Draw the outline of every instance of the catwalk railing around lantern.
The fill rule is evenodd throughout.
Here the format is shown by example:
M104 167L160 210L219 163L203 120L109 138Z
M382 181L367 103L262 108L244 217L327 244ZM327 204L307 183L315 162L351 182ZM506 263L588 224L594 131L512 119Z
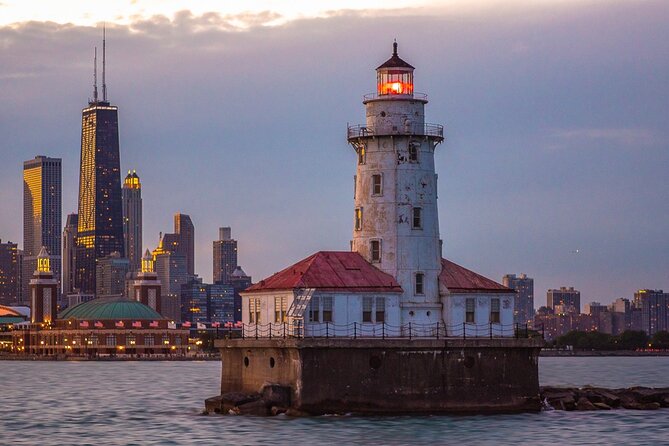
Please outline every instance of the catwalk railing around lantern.
M361 323L355 322L347 324L319 323L304 323L300 320L291 323L243 324L241 331L242 338L252 338L257 339L264 338L337 338L360 339L378 338L383 339L403 339L492 338L544 338L543 327L539 329L530 329L527 325L490 323L477 325L468 323L449 325L440 322L429 324L421 324L411 323L400 325L392 325L384 323Z
M435 138L442 142L443 138L443 125L437 124L426 124L408 123L407 125L397 126L381 126L377 127L362 125L347 125L347 139L365 138L377 136L398 135L404 135Z

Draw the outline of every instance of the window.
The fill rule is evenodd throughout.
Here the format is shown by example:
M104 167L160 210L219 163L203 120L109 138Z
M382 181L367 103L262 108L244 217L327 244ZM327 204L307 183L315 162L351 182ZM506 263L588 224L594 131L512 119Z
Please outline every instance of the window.
M418 162L418 157L419 147L420 143L414 142L410 142L409 145L408 149L409 155L409 161L414 163Z
M330 296L326 296L322 298L322 322L333 322L333 298Z
M380 174L376 174L372 175L372 195L382 195L382 175Z
M148 295L147 302L149 307L155 310L157 309L157 300L156 289L152 288L148 290Z
M372 318L373 304L373 297L368 297L364 296L363 301L362 322L373 322Z
M320 322L320 296L313 296L310 301L309 306L309 322Z
M109 346L115 346L116 344L116 336L112 334L106 336L106 345Z
M491 303L490 322L493 323L499 323L500 321L500 299L498 298L493 298L491 299Z
M249 298L249 323L260 323L260 298Z
M136 336L131 334L126 336L126 346L130 346L134 347L136 343Z
M362 208L356 208L355 211L355 230L359 231L360 230L362 229Z
M358 149L358 164L365 164L366 158L366 146L363 144L361 144Z
M381 260L381 241L379 240L371 240L370 243L370 252L371 262L380 262Z
M287 305L285 297L275 297L274 300L275 306L274 304L275 310L275 319L274 317L276 323L285 323L287 320Z
M466 315L465 322L468 323L475 323L475 313L476 299L474 298L467 298L466 301Z
M415 229L421 229L422 227L422 208L418 207L414 207L412 213L412 228Z
M377 323L381 323L385 322L385 298L381 297L377 297L375 300L375 322Z
M144 340L145 345L150 346L156 345L155 344L155 340L153 335L145 335Z
M415 278L415 293L416 295L420 295L424 294L424 274L422 273L416 273Z

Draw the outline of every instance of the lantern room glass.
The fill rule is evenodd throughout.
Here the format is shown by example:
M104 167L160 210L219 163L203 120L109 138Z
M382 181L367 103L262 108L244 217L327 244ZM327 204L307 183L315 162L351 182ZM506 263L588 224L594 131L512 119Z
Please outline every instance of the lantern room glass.
M385 70L377 72L377 93L380 95L409 95L413 94L413 74L411 71L395 70Z

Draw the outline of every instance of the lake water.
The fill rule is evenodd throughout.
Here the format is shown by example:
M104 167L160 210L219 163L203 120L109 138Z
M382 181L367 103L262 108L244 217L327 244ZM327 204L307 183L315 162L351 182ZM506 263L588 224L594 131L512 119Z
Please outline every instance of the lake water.
M0 445L93 445L280 444L396 445L413 444L463 444L488 445L511 444L627 444L669 445L669 409L641 412L624 410L591 412L548 411L532 414L483 416L321 417L295 419L283 416L266 418L200 415L204 399L218 393L220 364L214 361L192 362L56 362L0 361ZM637 385L669 387L669 357L569 358L540 358L541 385L598 385L608 387L626 387Z

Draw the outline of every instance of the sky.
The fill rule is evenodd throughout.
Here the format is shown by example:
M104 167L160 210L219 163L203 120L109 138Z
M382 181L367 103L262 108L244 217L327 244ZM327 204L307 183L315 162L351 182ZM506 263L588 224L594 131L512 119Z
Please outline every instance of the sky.
M196 272L208 282L212 276L212 245L220 226L230 226L239 244L239 262L257 281L319 250L347 250L352 233L355 154L346 141L346 124L364 122L363 95L375 89L375 67L390 57L393 39L398 39L400 56L416 67L415 89L427 93L426 120L445 125L446 141L436 149L435 163L439 179L439 216L445 257L498 281L507 273L525 273L535 279L535 306L545 305L546 289L571 285L582 291L582 303L629 297L639 288L669 288L669 2L663 0L457 0L438 2L381 1L251 2L225 7L222 2L192 2L198 9L184 10L180 1L65 2L41 2L0 0L0 239L22 242L22 162L39 154L63 158L63 216L76 211L82 111L92 94L93 48L101 46L102 22L107 22L107 96L119 109L122 172L135 168L143 184L144 248L154 249L161 232L171 232L174 212L189 213L196 227Z

